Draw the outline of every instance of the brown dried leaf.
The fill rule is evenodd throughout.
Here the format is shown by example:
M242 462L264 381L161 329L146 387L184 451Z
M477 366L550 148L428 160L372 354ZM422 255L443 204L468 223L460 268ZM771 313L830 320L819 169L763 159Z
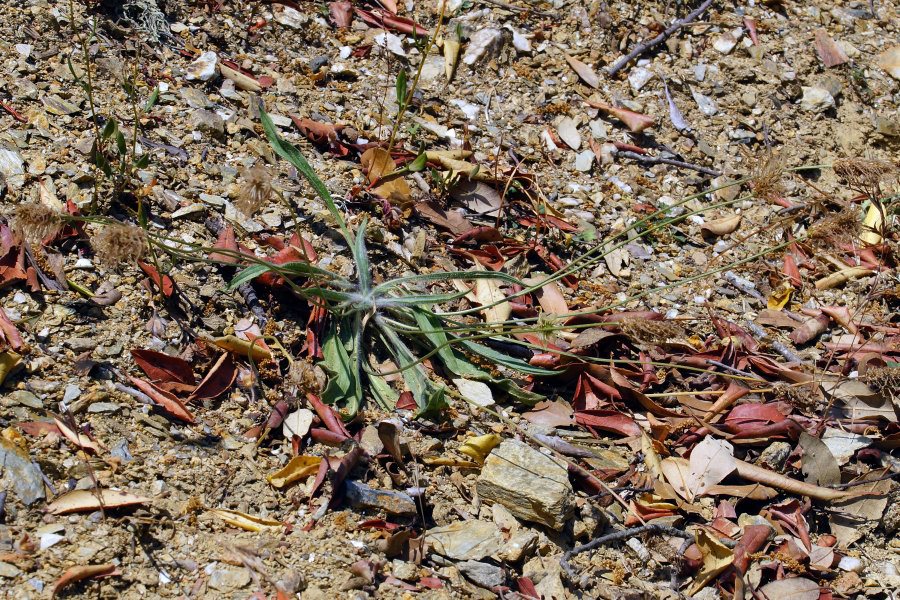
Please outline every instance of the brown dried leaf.
M815 31L815 47L817 55L822 61L826 68L829 68L843 64L849 61L849 58L844 51L828 34L825 29L821 28Z
M740 225L742 217L738 214L737 214L708 222L701 227L701 231L704 236L712 236L721 237L732 233L737 230Z
M47 506L47 511L55 515L95 510L125 507L150 502L151 499L120 490L104 489L95 490L76 490L63 495L57 498Z
M807 578L799 577L784 579L773 581L763 586L759 591L766 598L773 600L817 600L820 596L820 589L819 584Z
M397 170L396 164L388 151L382 148L370 148L363 153L360 160L362 166L365 171L370 184L379 183L371 190L378 196L402 207L407 206L411 201L411 189L402 176L391 176L387 181L380 181Z
M117 569L116 565L109 563L110 564L88 565L78 565L68 568L53 586L52 597L55 597L62 589L71 584L88 578L106 576L114 576L122 574Z
M584 63L573 57L567 54L564 56L570 66L586 84L593 88L599 88L600 82L599 77L593 69Z

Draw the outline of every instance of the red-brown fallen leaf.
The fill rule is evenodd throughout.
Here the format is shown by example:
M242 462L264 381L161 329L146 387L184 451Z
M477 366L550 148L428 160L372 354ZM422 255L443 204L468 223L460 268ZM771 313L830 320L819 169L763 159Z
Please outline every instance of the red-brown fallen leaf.
M222 262L228 264L235 264L238 260L236 256L231 255L230 253L238 253L239 249L233 227L228 223L221 231L216 242L213 247L219 249L228 250L229 254L214 252L209 255L210 260Z
M593 69L579 60L565 53L565 58L570 66L586 84L595 89L599 87L600 83L599 77Z
M414 410L418 408L417 404L412 393L408 391L403 391L399 396L396 403L395 408L398 410Z
M55 423L47 421L28 421L16 423L16 426L26 434L32 436L36 436L48 433L54 434L58 436L62 436L61 432Z
M14 350L19 350L25 345L23 340L16 327L8 317L2 307L0 307L0 347L7 345Z
M290 117L299 130L314 144L327 145L330 151L337 156L346 156L351 151L345 144L341 142L338 135L342 126L336 126L331 123L321 122L306 118L302 118L292 114L291 113Z
M791 332L788 337L795 345L803 345L815 339L827 330L830 322L829 316L820 313L819 315L811 318L802 323Z
M130 381L149 397L168 414L173 417L189 423L194 423L194 416L175 395L158 388L149 382L139 378L129 376Z
M442 589L444 586L443 582L437 577L421 577L418 582L419 586L429 589Z
M352 19L353 10L352 3L348 1L335 1L329 3L329 11L331 19L335 26L340 29L350 27Z
M826 68L829 68L843 64L849 61L849 58L844 51L828 34L825 29L820 28L815 31L815 48L818 56Z
M748 31L749 36L754 46L758 46L759 44L756 22L753 18L745 16L743 20L744 24Z
M641 429L633 419L614 410L595 409L575 412L575 419L577 423L590 429L594 428L609 432L615 433L629 437L640 435Z
M332 408L324 404L315 394L307 393L306 398L326 427L332 432L339 435L343 435L345 439L351 437L337 412Z
M655 123L655 118L623 108L614 107L605 103L588 99L584 99L586 103L593 107L598 109L605 113L615 117L625 125L633 133L638 133L654 125Z
M204 378L190 395L189 400L198 399L211 399L217 397L229 389L234 382L237 375L237 369L232 356L230 352L225 352L220 357Z
M47 506L47 511L56 515L80 512L123 507L147 503L151 499L120 490L106 489L92 489L88 490L75 490L58 497Z
M62 589L71 584L86 579L96 577L105 577L122 575L114 564L110 564L88 565L77 565L69 568L63 574L55 583L53 588L52 597L55 597Z
M795 288L800 288L802 285L802 281L800 272L795 259L793 255L787 252L784 257L783 266L783 272L784 274Z
M354 8L356 15L363 19L366 23L372 26L416 36L427 37L430 35L428 30L410 19L393 15L390 12L380 8L374 8L370 11Z
M62 436L64 437L77 447L83 450L91 452L95 454L100 454L102 448L97 442L93 440L85 434L75 431L70 428L63 422L54 417L54 422Z
M131 353L136 363L154 383L165 382L176 382L195 386L196 382L191 365L183 359L159 352L147 349L132 349Z
M754 554L762 549L773 530L767 525L748 525L744 527L743 534L734 549L734 561L733 565L741 576L745 574L750 563L750 555Z
M535 585L529 577L517 577L517 583L519 594L526 598L530 598L535 600L539 600L541 597L536 589Z
M562 400L551 401L545 400L536 404L533 410L527 412L522 415L523 418L536 425L540 425L548 427L566 427L575 424L574 413L571 405Z
M174 291L174 281L167 275L161 275L154 266L139 260L138 264L141 269L147 276L166 297L171 297Z
M745 428L756 427L785 420L786 416L772 403L745 403L733 408L725 419L725 425L728 430L733 432L737 432Z

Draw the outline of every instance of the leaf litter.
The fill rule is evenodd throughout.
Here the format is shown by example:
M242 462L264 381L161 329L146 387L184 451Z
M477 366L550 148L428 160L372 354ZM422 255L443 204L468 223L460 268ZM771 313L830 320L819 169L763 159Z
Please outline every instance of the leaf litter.
M896 261L896 49L889 46L891 2L847 8L759 5L740 12L711 1L696 9L661 3L458 5L331 2L325 17L293 3L271 3L252 15L226 3L176 1L163 7L169 37L145 36L153 24L92 2L29 14L4 6L9 73L1 75L0 190L6 222L0 224L2 434L0 574L19 589L121 597L170 595L312 597L454 594L465 597L604 597L669 592L764 597L888 596L897 586L898 356ZM127 264L104 264L116 246L94 255L106 218L144 229L152 247L129 250ZM89 30L98 28L84 55L78 36L42 35L38 31ZM619 75L607 75L629 49L637 49ZM152 539L151 561L129 550ZM693 9L693 26L676 26Z

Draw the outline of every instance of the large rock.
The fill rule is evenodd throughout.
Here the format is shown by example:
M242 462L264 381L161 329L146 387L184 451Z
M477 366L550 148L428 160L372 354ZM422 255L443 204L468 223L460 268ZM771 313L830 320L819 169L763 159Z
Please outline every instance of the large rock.
M500 551L502 539L500 531L495 524L484 521L465 521L429 530L426 534L426 541L432 549L443 556L456 560L479 560L495 554Z
M225 134L225 126L224 121L221 116L214 112L202 109L198 109L193 112L190 119L191 124L193 128L201 133L217 139L223 138Z
M565 464L541 453L522 442L515 440L507 440L494 449L487 458L477 482L477 492L482 499L502 504L517 518L542 524L557 530L562 528L573 512L573 493Z

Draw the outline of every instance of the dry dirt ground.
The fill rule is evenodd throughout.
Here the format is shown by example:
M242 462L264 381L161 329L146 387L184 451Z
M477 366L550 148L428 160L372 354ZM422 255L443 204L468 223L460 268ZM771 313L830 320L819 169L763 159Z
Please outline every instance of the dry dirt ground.
M828 242L810 246L787 310L849 307L853 319L885 328L869 337L889 363L896 360L896 275L891 262L818 291L813 283L847 266L821 257L832 252L843 260L866 213L863 196L829 168L782 174L781 168L831 164L840 159L896 160L900 146L900 16L894 1L856 2L713 2L708 12L610 78L605 67L697 6L650 1L450 2L441 38L462 40L458 63L449 81L441 47L423 58L423 41L355 19L339 30L327 3L300 2L298 13L277 3L159 1L157 21L147 2L127 2L129 21L111 1L87 12L82 3L10 0L0 5L0 187L4 214L29 201L127 219L138 197L151 208L150 230L182 242L213 245L208 219L230 222L241 245L268 256L267 236L290 237L295 218L283 204L271 202L249 217L235 208L248 167L263 162L299 215L299 227L327 267L350 274L353 266L321 203L293 168L275 156L259 125L260 106L270 114L283 137L300 146L353 225L366 213L376 277L472 267L472 260L447 249L458 232L411 204L463 207L472 225L495 226L525 244L529 205L573 226L542 231L544 246L566 262L651 212L710 187L775 168L774 193L741 184L697 197L669 215L720 205L646 238L637 237L579 275L576 287L558 286L570 309L613 304L656 287L665 289L625 302L619 309L657 311L679 326L668 352L698 347L717 332L709 316L752 322L785 282L785 250L762 253L819 224ZM639 535L631 546L616 542L573 558L574 578L560 572L562 552L620 526L628 511L573 476L572 511L557 529L517 518L500 505L477 498L478 465L459 449L472 434L516 438L529 408L498 397L504 422L453 397L442 415L425 419L401 410L406 467L391 460L374 426L388 416L369 399L351 428L371 457L358 462L348 478L378 489L421 492L413 514L390 515L398 499L353 505L329 487L313 490L313 476L279 489L266 480L298 451L276 426L261 443L253 437L281 399L297 410L297 383L283 363L255 375L245 359L237 359L237 382L218 397L192 402L193 425L172 418L135 390L135 348L184 357L202 378L219 355L195 340L243 332L256 319L242 294L226 290L235 270L202 263L164 263L178 291L166 300L134 264L105 265L90 250L95 224L31 252L26 260L62 286L11 278L16 253L4 258L0 304L24 341L19 364L1 383L0 416L6 465L0 464L0 597L47 598L67 569L100 564L101 575L60 587L61 597L202 598L528 597L529 583L545 598L684 597L703 558L685 565L681 539ZM445 194L427 172L406 177L411 193L390 212L369 192L355 145L390 138L398 73L406 69L410 84L425 61L396 145L412 152L466 147L485 173L527 172L533 185L501 220L458 193ZM800 574L822 586L797 597L887 597L898 589L897 516L869 515L856 525L866 534L835 555L861 559L858 565L789 554L801 529L828 554L829 508L816 502L799 528L773 527L779 536L746 576L750 588ZM635 473L646 471L640 436L546 422L530 430L591 449L586 466L609 476L626 503L644 490ZM147 156L121 194L90 162L95 133L90 111L119 122L128 149L135 131L135 116L156 89L155 103L139 116L137 156ZM267 333L298 357L306 339L309 308L283 291L256 285ZM497 526L499 548L455 557L407 541L435 528L478 521ZM837 366L855 374L859 363L822 345L848 334L834 317L810 343L792 345L772 315L763 328L798 354L807 372ZM137 506L56 514L47 507L59 495L100 485L143 497ZM721 495L678 505L665 522L676 527L731 518L758 518L765 501L716 512ZM584 98L652 116L653 127L636 134ZM408 2L397 9L432 32L439 19L432 2ZM225 522L215 508L282 523L258 533ZM293 117L342 126L314 145L292 121ZM349 446L330 447L305 437L295 439L303 456L345 456ZM52 419L60 414L97 445L99 452L79 449ZM656 436L662 422L634 403L618 409ZM702 168L640 163L625 144ZM696 597L730 597L734 579L712 577ZM825 406L813 397L788 397L796 414L815 419ZM891 402L885 414L873 416L870 442L893 434ZM838 475L845 482L876 467L854 456ZM569 383L537 390L570 405L578 391ZM697 427L681 420L659 446L674 451L680 433ZM800 479L796 437L775 442L793 452L789 474ZM204 52L218 57L208 80L195 60ZM79 290L122 294L115 302L94 302ZM771 448L767 442L739 450L751 462ZM670 373L656 393L689 389ZM551 270L532 255L519 276ZM725 278L729 270L751 282L750 292ZM839 65L825 67L822 50L843 55ZM80 40L93 24L87 66ZM653 334L633 325L630 339L645 340ZM92 101L72 75L92 83ZM588 66L581 79L566 56ZM882 245L893 244L886 215ZM891 446L879 445L889 469ZM659 401L681 411L674 396ZM14 246L4 229L3 252Z

